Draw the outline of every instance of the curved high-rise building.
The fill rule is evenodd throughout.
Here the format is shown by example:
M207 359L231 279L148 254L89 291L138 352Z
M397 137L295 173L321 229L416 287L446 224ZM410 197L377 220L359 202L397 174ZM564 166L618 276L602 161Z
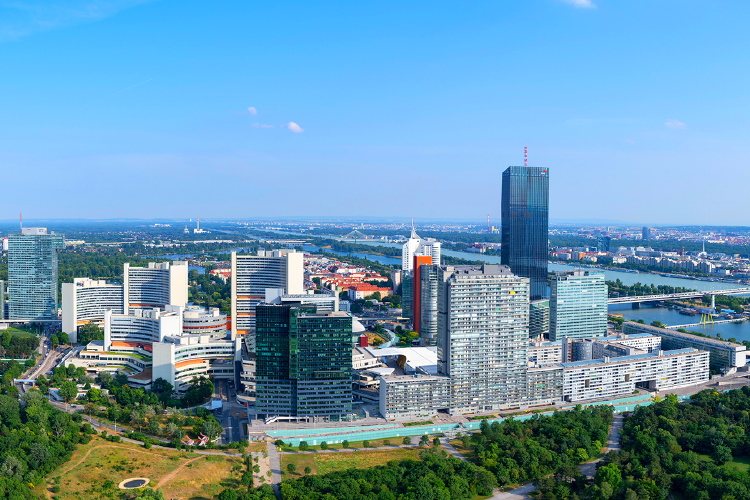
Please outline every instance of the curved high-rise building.
M77 335L78 327L87 323L92 322L103 325L106 310L110 310L115 314L124 314L123 285L108 283L104 280L94 280L87 278L75 278L73 283L62 283L62 330L69 334L71 342L77 342Z
M183 261L175 261L171 263L148 263L148 267L131 267L129 263L124 264L123 284L124 288L124 303L128 311L140 309L163 308L167 305L186 306L188 299L188 263Z

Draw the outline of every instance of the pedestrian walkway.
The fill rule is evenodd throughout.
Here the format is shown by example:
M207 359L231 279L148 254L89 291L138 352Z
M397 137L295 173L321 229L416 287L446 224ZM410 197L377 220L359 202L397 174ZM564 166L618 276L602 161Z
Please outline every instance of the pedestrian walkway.
M463 461L467 461L469 460L454 448L449 442L448 438L444 437L440 438L440 442L444 449L453 456Z
M282 476L280 456L276 446L273 442L267 440L268 458L272 474L271 479L271 484L278 499L281 499L280 484L282 480Z
M530 493L536 490L536 486L531 482L507 492L497 492L489 499L494 500L524 500L531 499ZM620 438L624 420L624 415L615 413L608 437L606 453L610 451L617 451L621 450ZM581 472L589 478L593 478L596 472L597 464L602 461L603 456L580 466Z

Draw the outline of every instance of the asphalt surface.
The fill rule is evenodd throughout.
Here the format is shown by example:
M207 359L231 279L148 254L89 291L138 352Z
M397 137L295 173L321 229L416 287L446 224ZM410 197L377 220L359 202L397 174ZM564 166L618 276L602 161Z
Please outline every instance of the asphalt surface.
M221 443L225 444L247 438L243 429L243 423L246 419L246 410L244 406L236 402L237 393L234 384L230 384L230 380L220 379L215 382L215 393L213 397L222 401L223 405L222 409L214 412L214 414L224 428Z

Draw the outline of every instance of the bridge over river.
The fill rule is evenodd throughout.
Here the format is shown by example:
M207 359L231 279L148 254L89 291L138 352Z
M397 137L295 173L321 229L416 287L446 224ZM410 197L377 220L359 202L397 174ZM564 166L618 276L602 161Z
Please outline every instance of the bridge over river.
M705 295L709 295L713 296L720 295L739 295L750 294L750 288L733 288L735 289L701 291L687 292L668 294L635 296L613 297L608 299L608 304L640 303L641 302L654 302L668 300L699 298Z

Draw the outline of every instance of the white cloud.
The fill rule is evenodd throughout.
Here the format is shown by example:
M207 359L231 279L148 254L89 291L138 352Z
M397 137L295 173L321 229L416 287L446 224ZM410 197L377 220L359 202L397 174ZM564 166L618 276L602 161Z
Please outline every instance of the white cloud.
M95 22L114 15L123 10L151 1L152 0L67 0L63 2L51 2L47 0L0 0L0 41L18 39L39 32L63 28L86 23Z
M304 129L297 124L298 123L292 122L290 121L289 123L285 125L286 128L295 133L300 133L304 132Z
M669 119L663 124L667 127L670 128L683 129L687 128L687 125L683 122L679 120L675 119Z
M579 8L594 8L595 4L590 0L563 0L564 2Z
M251 115L257 115L257 109L254 107L248 107L247 110Z
M257 128L263 128L265 129L274 127L274 125L258 123L254 123L250 126Z

